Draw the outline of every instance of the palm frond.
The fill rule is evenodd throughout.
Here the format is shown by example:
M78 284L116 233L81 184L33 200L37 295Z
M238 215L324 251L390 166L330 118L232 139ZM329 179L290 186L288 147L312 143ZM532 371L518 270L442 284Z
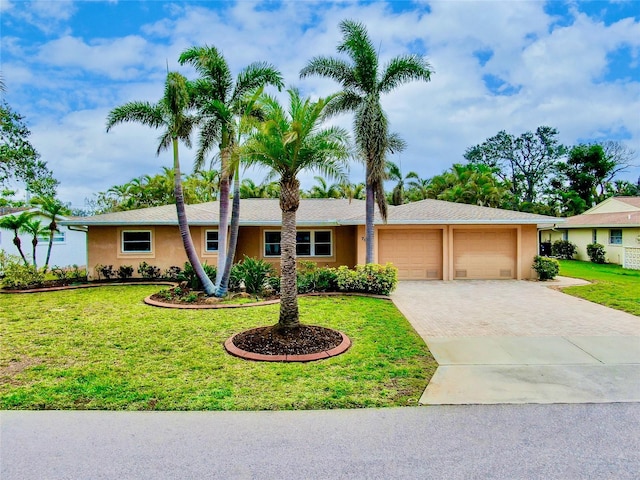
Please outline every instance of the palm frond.
M415 55L403 55L395 57L386 65L383 71L379 86L379 91L383 93L388 93L400 85L407 82L417 80L421 80L426 82L430 81L431 76L434 72L432 67L423 56Z
M337 50L350 56L354 63L356 81L365 92L371 93L377 90L378 74L378 55L369 37L365 26L361 23L350 20L343 20L340 24L340 29L343 35L343 41L338 45Z
M107 133L114 126L120 123L129 122L136 122L154 128L159 128L165 126L165 113L161 104L152 104L148 102L134 101L114 108L109 113L107 117Z

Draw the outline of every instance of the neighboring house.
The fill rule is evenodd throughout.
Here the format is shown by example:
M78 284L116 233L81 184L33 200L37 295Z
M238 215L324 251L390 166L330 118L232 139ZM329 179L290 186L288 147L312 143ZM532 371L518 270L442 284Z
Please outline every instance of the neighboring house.
M69 266L74 265L87 266L86 232L74 227L61 226L61 222L71 217L57 216L58 231L54 235L49 266ZM11 215L17 216L26 211L31 212L35 220L41 220L43 227L48 227L52 219L37 208L0 208L0 218ZM19 256L19 253L13 242L14 234L13 230L0 229L0 249L12 255ZM36 259L39 267L44 265L48 249L49 237L46 235L38 238L38 243L36 249ZM22 232L19 236L22 246L22 251L28 259L32 262L32 235Z
M553 229L542 229L541 234L541 242L552 242L562 239L570 241L577 246L577 258L581 260L589 260L586 249L587 245L593 243L598 243L603 245L606 250L606 262L619 264L629 268L640 269L640 197L611 197L598 204L580 215L569 217L561 227Z
M392 262L399 270L399 279L526 279L536 277L531 267L538 248L537 239L537 225L563 220L545 216L434 200L426 200L399 206L390 206L388 223L376 218L376 263ZM164 206L65 220L63 225L88 228L88 264L90 272L97 264L112 265L116 269L122 265L136 266L143 261L165 270L171 266L183 266L186 258L178 230L175 205ZM365 203L361 200L323 199L302 199L297 215L298 244L297 255L299 260L311 260L322 266L354 266L365 262ZM279 266L281 212L278 199L243 199L241 203L240 228L236 261L242 260L244 255L265 260ZM218 203L212 202L186 206L193 241L201 259L211 265L216 265L218 246Z

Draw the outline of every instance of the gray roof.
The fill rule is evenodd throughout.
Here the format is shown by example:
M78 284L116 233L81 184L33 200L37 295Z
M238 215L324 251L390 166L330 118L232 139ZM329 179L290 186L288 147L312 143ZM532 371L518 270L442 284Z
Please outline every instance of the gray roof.
M534 224L563 222L563 219L520 212L434 200L424 200L399 206L389 206L388 224L395 224ZM302 199L297 214L297 225L363 225L365 221L365 202L361 200L333 199ZM156 207L91 216L70 218L60 223L66 225L98 226L127 225L177 225L176 205L167 205ZM278 199L241 199L240 224L245 226L256 225L264 226L279 225L281 221L281 212ZM219 224L219 208L218 201L186 206L187 217L190 225L210 226ZM376 224L383 224L376 207Z

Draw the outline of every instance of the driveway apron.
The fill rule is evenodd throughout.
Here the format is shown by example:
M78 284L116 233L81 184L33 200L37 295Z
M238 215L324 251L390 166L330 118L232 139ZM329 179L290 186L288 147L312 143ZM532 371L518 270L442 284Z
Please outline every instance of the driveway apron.
M439 365L420 402L425 404L571 403L640 402L640 317L612 309L562 293L559 287L587 282L559 277L555 282L504 281L401 281L391 299L426 342Z

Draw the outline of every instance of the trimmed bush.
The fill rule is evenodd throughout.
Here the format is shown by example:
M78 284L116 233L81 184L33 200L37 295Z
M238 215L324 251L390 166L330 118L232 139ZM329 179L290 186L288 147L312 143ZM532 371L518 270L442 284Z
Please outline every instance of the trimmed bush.
M95 270L100 281L101 277L107 280L108 280L115 277L115 273L113 269L113 265L105 265L99 264L95 266Z
M604 264L606 260L606 252L603 245L598 243L593 243L588 245L587 246L587 253L591 261L591 262L599 264Z
M143 278L148 279L159 279L162 275L160 268L156 266L150 265L144 261L139 264L137 271Z
M555 259L546 257L536 256L533 264L533 268L538 274L539 280L543 281L550 280L554 279L559 272L559 262Z
M180 272L181 274L182 270L179 266L171 266L165 271L164 276L167 280L175 281L179 280Z
M325 267L318 267L314 262L308 261L300 261L297 273L297 285L298 293L320 292L337 291L337 274L336 269Z
M567 240L558 240L553 243L552 248L552 255L559 258L569 260L573 259L576 253L577 249L576 245Z
M337 276L336 280L339 291L348 292L359 292L383 295L387 295L393 291L397 284L397 268L390 263L388 263L384 266L377 264L357 265L354 271L345 266L338 267L336 271Z

